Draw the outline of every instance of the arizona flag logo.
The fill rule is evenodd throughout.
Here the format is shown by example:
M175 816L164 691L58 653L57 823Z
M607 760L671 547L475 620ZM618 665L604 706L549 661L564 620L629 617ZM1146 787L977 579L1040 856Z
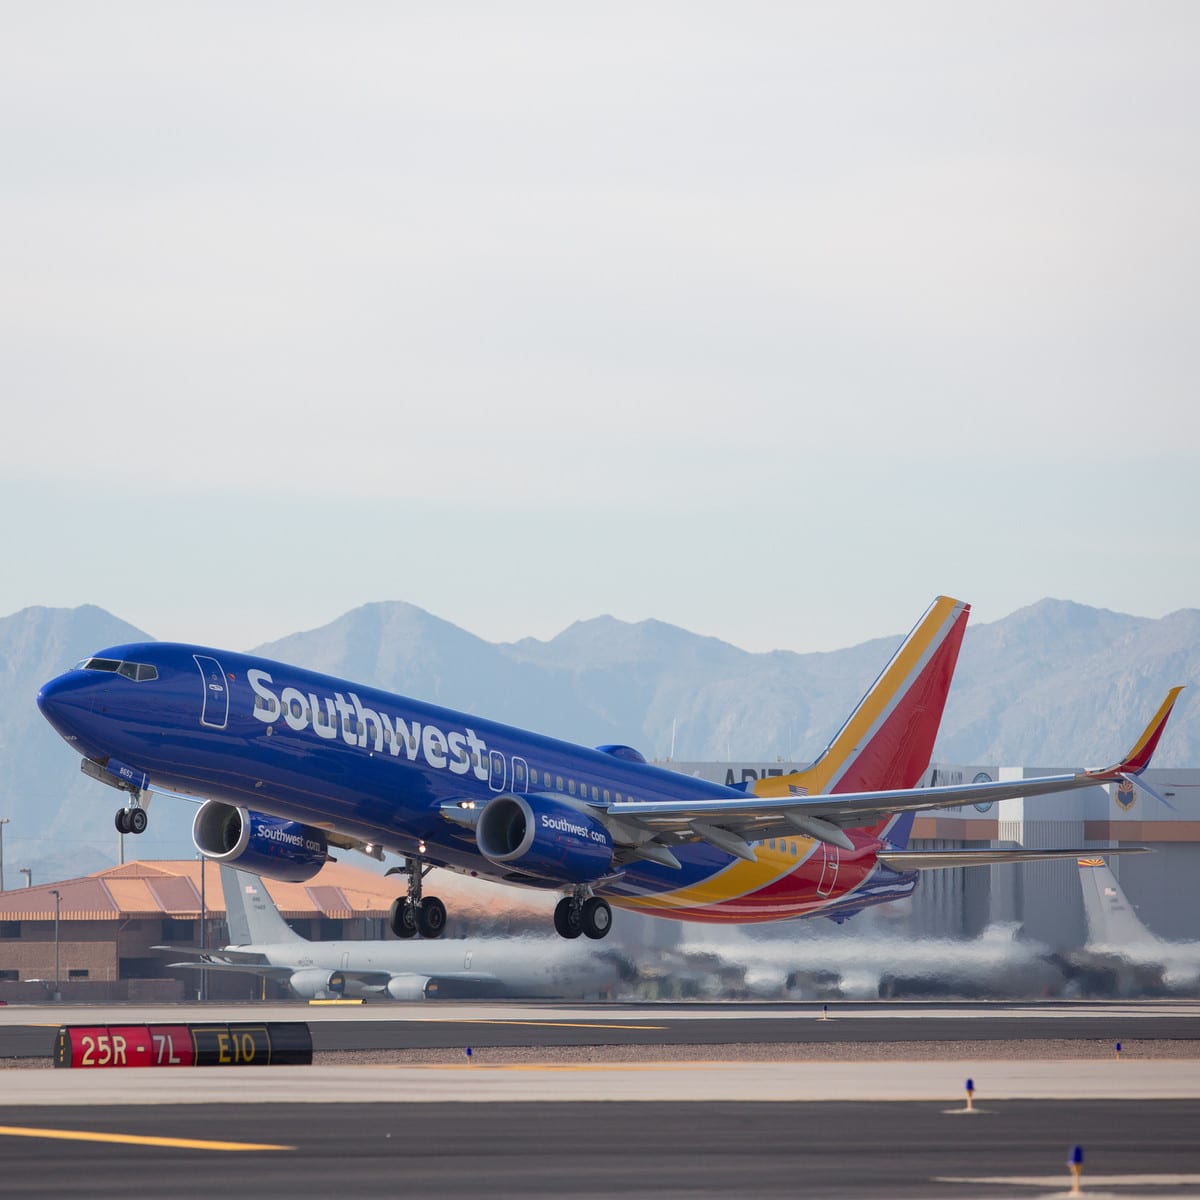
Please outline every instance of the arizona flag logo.
M1118 806L1124 811L1128 811L1136 801L1136 790L1132 782L1127 779L1123 779L1119 783L1114 797Z

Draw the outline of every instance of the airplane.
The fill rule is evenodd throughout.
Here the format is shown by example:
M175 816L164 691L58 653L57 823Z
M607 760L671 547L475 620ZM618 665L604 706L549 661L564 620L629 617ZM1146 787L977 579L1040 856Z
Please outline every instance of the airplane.
M923 937L915 940L888 932L847 938L739 939L712 943L701 940L684 943L673 950L684 966L715 960L723 968L741 968L743 972L737 991L756 998L875 1000L919 996L1022 998L1058 994L1066 980L1049 947L1021 936L1019 924L994 923L972 938Z
M1161 976L1161 985L1170 991L1194 994L1200 985L1200 941L1176 942L1166 940L1153 933L1139 918L1103 856L1091 855L1077 859L1089 938L1083 950L1098 966L1108 960L1123 968L1148 969ZM1116 974L1122 976L1126 973L1118 968Z
M1079 856L1081 849L907 849L915 812L1059 792L1140 776L1152 758L1180 688L1172 690L1126 757L1104 769L1004 782L918 787L930 759L970 609L962 600L936 597L820 757L806 769L733 788L651 765L629 745L586 747L256 656L179 643L141 642L108 647L43 685L36 698L42 714L82 757L81 770L127 795L114 820L122 832L143 833L155 790L202 800L192 825L195 847L210 858L273 878L304 882L317 874L332 848L401 856L408 889L392 906L390 925L398 936L438 937L445 927L446 906L422 886L428 872L437 867L563 894L554 911L555 930L563 937L604 938L612 925L612 905L662 918L732 924L824 915L838 918L912 893L922 870Z
M402 1000L481 997L579 998L608 992L616 986L623 966L612 953L588 954L576 945L536 938L423 941L416 943L373 940L345 941L309 941L293 930L282 917L260 877L223 864L220 869L231 943L218 952L197 952L199 961L172 963L170 967L248 973L286 983L295 994L306 999L360 997ZM154 947L179 953L180 947Z

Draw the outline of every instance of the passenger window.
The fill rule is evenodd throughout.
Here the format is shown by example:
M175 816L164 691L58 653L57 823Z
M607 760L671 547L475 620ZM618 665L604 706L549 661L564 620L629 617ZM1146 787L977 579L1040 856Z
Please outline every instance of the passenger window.
M592 785L591 790L592 795L592 799L595 803L599 801L599 790L597 785Z
M557 790L561 792L564 786L563 777L557 775L556 780L556 784Z
M576 791L576 784L574 779L568 779L568 791L570 795L574 796Z
M617 804L622 803L622 795L619 791L615 795L615 799ZM608 800L609 794L606 788L604 794L606 803Z

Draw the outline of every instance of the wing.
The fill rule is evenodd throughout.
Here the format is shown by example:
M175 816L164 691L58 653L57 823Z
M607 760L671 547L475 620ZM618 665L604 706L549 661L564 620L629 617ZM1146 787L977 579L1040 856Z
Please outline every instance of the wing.
M255 974L267 978L286 982L295 973L294 968L251 962L233 962L220 959L203 959L199 961L179 962L167 964L170 969L184 969Z
M807 795L795 794L797 776L779 776L760 780L752 797L708 800L627 802L601 810L618 846L629 847L636 856L675 866L669 845L700 839L748 861L757 861L751 841L780 834L798 833L848 850L853 848L844 828L874 824L889 815L963 806L1017 797L1032 797L1123 780L1140 774L1148 766L1181 688L1173 688L1128 754L1115 765L1101 769L1012 781L948 785L936 787Z

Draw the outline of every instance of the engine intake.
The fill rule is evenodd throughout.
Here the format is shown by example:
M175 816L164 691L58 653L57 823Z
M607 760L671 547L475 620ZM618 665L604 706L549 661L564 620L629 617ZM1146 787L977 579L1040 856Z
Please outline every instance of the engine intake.
M192 834L195 846L212 861L233 865L264 877L287 882L302 883L312 879L327 861L327 841L324 832L298 823L211 800L205 802L196 813Z
M536 795L502 795L491 800L480 815L476 828L476 838L480 852L492 863L519 869L523 873L562 883L585 883L597 880L612 871L613 843L607 828L588 813L549 797Z

